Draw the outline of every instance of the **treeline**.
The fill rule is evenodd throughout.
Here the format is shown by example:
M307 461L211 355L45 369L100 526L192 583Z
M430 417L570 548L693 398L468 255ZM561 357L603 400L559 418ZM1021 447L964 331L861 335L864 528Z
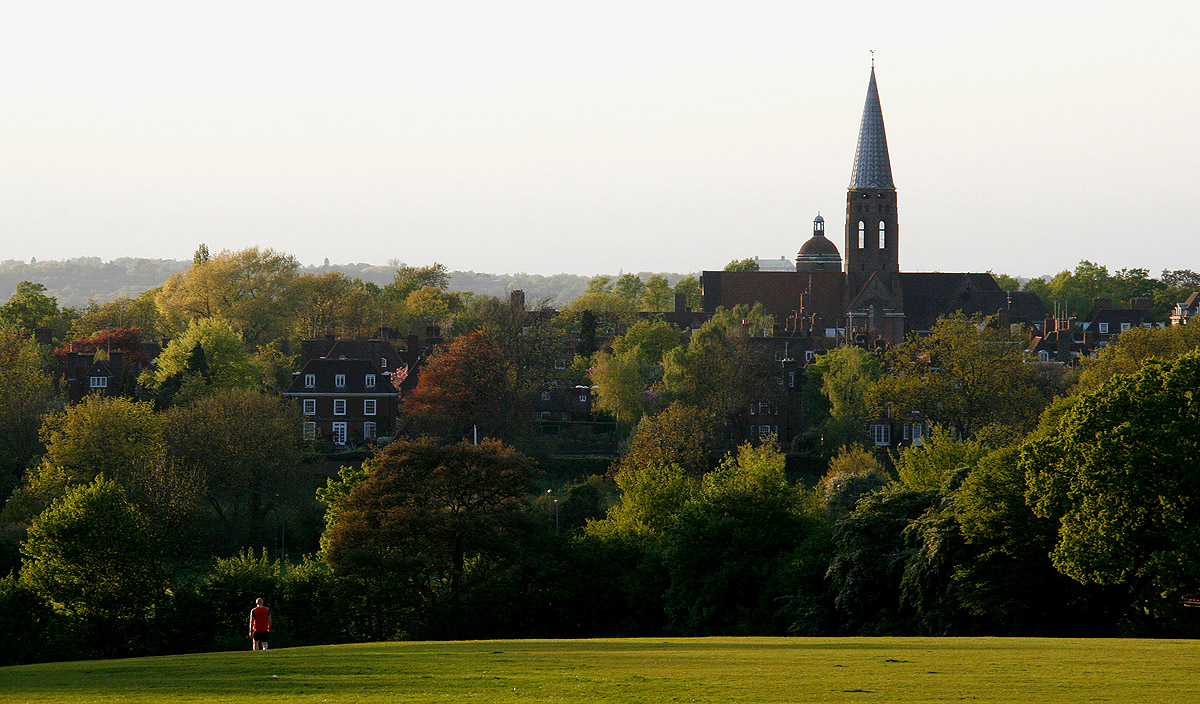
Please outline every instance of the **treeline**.
M135 299L145 292L160 286L173 274L187 270L193 261L126 258L104 261L97 257L79 257L66 260L25 261L9 260L0 261L0 296L11 296L21 281L37 282L45 286L47 294L54 297L64 307L86 307L92 302L100 305L122 298ZM556 306L566 305L585 290L590 277L564 273L549 275L519 273L495 274L470 271L447 271L447 280L452 290L502 298L513 290L522 289L530 302L547 302ZM382 287L392 282L396 270L407 265L394 260L386 265L361 263L331 264L327 260L323 265L298 266L299 273L319 276L334 273L369 284ZM663 273L672 285L684 275ZM641 278L648 278L652 273L643 271Z
M8 478L0 550L0 659L6 662L244 647L245 613L260 595L276 610L275 646L381 639L642 635L1194 635L1198 627L1180 597L1200 590L1200 545L1194 539L1200 492L1200 326L1131 329L1076 369L1028 360L1019 334L960 316L939 321L931 333L885 349L845 346L819 356L789 385L750 333L771 328L762 310L720 311L690 335L637 311L700 294L695 278L598 277L564 309L525 311L500 299L452 292L440 267L399 268L387 286L373 288L338 275L306 276L284 254L248 250L211 256L206 253L152 295L70 317L32 283L0 308L0 458ZM325 475L312 447L299 443L301 416L273 392L294 368L278 341L316 329L370 330L380 319L400 331L442 326L444 345L425 359L417 386L404 401L398 435L356 467ZM172 342L140 382L146 400L92 398L68 408L42 368L48 352L30 339L32 328L49 323L92 340L118 319L173 333ZM548 453L531 410L538 394L584 385L626 436L611 466L565 461ZM808 428L783 445L745 432L745 418L789 405ZM902 450L881 450L873 428L889 425L910 433Z

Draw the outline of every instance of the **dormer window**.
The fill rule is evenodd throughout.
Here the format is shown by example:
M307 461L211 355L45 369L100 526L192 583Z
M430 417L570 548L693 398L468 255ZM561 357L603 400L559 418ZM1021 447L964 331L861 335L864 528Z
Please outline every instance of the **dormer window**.
M304 384L305 388L315 388L315 374L305 374L304 379Z
M335 374L335 388L344 388L346 384L346 379L345 374Z
M375 388L376 384L376 374L367 374L365 376L364 383L366 388Z

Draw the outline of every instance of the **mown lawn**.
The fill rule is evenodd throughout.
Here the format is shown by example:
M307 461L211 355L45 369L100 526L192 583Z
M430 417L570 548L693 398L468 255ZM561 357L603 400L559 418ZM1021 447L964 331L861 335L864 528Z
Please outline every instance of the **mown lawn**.
M1200 642L1172 640L1108 640L924 638L709 638L385 643L66 663L0 668L0 702L474 702L714 702L843 702L849 704L864 702L1200 702Z

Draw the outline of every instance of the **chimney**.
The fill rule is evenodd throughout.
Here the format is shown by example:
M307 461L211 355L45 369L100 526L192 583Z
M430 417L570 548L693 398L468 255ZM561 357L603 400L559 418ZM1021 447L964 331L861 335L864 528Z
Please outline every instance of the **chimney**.
M1112 309L1112 298L1108 297L1097 297L1092 299L1092 310L1107 310Z
M119 376L123 375L125 363L125 355L124 351L113 351L109 353L109 368L115 375Z
M378 339L382 341L389 341L390 335L390 328L387 326L380 326L378 330Z
M1010 312L1007 308L998 310L997 317L997 325L1000 330L1007 331L1010 329L1011 319Z
M523 312L526 310L525 301L525 295L523 289L515 289L510 292L510 305L513 310Z
M1150 308L1151 299L1147 297L1135 297L1130 299L1129 300L1129 307L1133 310L1144 310L1148 311Z
M687 312L687 307L686 303L687 297L685 293L680 292L674 294L674 311L676 314Z
M49 327L37 327L34 331L34 338L36 343L40 345L53 345L53 330Z

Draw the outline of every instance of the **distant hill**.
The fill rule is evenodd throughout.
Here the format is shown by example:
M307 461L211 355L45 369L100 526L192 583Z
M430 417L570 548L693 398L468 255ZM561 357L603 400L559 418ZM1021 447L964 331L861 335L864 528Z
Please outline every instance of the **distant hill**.
M45 285L49 295L55 296L62 307L83 306L91 299L101 303L123 296L135 297L144 291L162 284L173 273L187 269L192 260L121 258L106 262L96 257L81 257L67 260L26 261L8 260L0 261L0 303L9 299L19 282L27 280ZM514 289L523 289L527 303L533 305L545 302L556 307L564 306L584 291L591 277L571 274L492 274L469 271L455 271L450 274L449 289L457 291L467 291L504 298ZM334 271L382 286L392 282L396 266L351 263L301 267L302 273L317 274ZM684 275L673 273L663 273L672 285ZM644 272L639 275L645 280L651 273Z

